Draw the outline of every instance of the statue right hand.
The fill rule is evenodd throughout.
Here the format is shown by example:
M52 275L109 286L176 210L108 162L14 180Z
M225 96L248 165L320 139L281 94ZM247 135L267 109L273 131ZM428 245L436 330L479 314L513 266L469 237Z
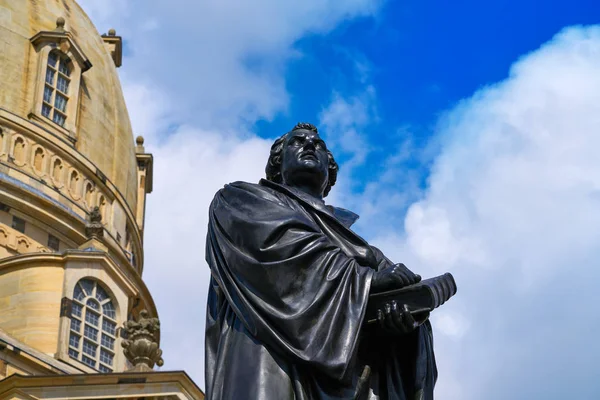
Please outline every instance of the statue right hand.
M395 289L397 289L417 283L421 281L421 277L408 269L405 265L400 263L380 271L376 271L371 282L371 292L374 293Z

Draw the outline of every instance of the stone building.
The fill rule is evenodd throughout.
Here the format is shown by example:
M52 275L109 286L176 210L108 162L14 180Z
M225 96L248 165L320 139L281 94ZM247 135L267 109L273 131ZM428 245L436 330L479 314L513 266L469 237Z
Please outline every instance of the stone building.
M75 0L0 0L0 399L203 399L203 393L183 371L153 371L155 364L162 365L157 309L142 277L144 262L143 244L146 196L152 191L153 156L145 152L141 136L135 143L117 72L121 64L122 40L113 30L101 36Z

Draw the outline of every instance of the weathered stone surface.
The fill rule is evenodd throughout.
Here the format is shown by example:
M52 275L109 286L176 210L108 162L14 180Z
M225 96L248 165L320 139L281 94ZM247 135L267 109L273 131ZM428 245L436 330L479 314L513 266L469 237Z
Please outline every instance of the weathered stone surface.
M82 94L77 133L76 148L100 168L103 173L113 182L124 195L131 208L135 210L137 200L136 169L133 135L114 61L107 49L103 39L83 10L74 0L30 2L26 5L23 1L0 0L0 42L3 57L0 58L0 76L12 78L2 80L2 90L0 90L0 107L26 119L31 110L39 67L30 39L40 31L52 31L56 29L56 20L61 17L65 19L64 30L76 33L76 42L88 57L93 67L83 74L84 89ZM53 130L52 123L48 123L46 127Z

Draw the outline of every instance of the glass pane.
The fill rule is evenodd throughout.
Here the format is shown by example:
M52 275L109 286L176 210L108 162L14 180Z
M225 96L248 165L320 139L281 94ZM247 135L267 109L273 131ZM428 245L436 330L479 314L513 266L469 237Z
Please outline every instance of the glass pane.
M86 322L87 322L94 326L98 326L99 324L99 316L88 309L87 311L86 309L86 316L85 318Z
M86 324L84 327L84 336L94 341L97 341L98 339L98 330Z
M76 286L74 292L74 297L75 299L80 301L84 299L86 296L79 284L77 285Z
M59 71L63 74L67 76L70 76L70 71L67 65L67 63L65 59L64 58L60 60Z
M100 370L98 371L105 373L109 373L113 372L112 369L109 368L101 364L100 364L98 369Z
M49 68L47 68L46 75L46 82L52 85L53 85L54 81L55 71Z
M72 333L70 335L69 341L69 345L73 347L78 348L79 346L80 338L79 336Z
M65 116L55 111L53 117L53 122L54 122L59 125L62 126L64 125L66 119Z
M109 302L103 305L103 313L107 316L114 319L116 318L116 312L113 306L112 302Z
M72 304L72 315L76 316L80 318L82 317L82 306L74 302Z
M67 99L63 96L59 94L57 94L55 100L55 107L59 110L63 112L65 112L66 111Z
M72 320L71 318L71 330L78 332L80 332L81 326L81 322L78 320L73 318Z
M116 324L109 321L105 319L103 319L102 330L114 336L115 334L116 328Z
M89 279L84 279L80 281L80 284L83 288L87 296L91 296L93 291L94 285L95 285L94 281L88 280Z
M44 89L44 101L51 104L52 102L52 97L53 89L50 87L46 85Z
M72 349L69 349L68 352L69 356L73 358L78 359L79 355L79 352Z
M92 359L88 357L84 356L82 356L82 362L89 366L95 368L96 364L95 360Z
M105 350L101 349L100 354L100 361L108 365L112 365L114 356L110 353Z
M100 286L98 284L96 291L96 299L101 302L109 297L105 290Z
M115 340L112 338L104 334L102 336L101 345L109 349L114 350L114 344Z
M87 340L84 340L83 345L83 352L93 357L96 357L97 345L94 344Z
M99 311L99 305L96 301L92 299L88 299L86 303L87 306L95 310Z
M48 247L56 251L59 251L59 243L60 243L58 238L50 234L48 236Z
M58 90L66 94L68 93L69 84L69 80L59 75L57 81L57 86Z
M43 104L42 107L42 115L45 117L50 118L51 107L45 104Z
M56 53L53 52L49 54L48 59L48 64L55 68L58 59Z

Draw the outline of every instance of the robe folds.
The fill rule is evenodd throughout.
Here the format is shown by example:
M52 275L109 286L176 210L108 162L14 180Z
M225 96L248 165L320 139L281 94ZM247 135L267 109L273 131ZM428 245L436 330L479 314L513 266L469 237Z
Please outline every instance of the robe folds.
M209 210L209 223L206 247L206 259L211 270L206 326L205 361L206 398L210 400L243 400L248 399L287 400L372 399L431 400L437 374L433 352L431 327L428 321L409 334L394 336L383 334L378 327L364 325L363 321L374 271L393 265L379 250L370 245L348 228L358 217L349 211L329 206L297 189L261 179L259 184L237 182L227 185L216 194Z

